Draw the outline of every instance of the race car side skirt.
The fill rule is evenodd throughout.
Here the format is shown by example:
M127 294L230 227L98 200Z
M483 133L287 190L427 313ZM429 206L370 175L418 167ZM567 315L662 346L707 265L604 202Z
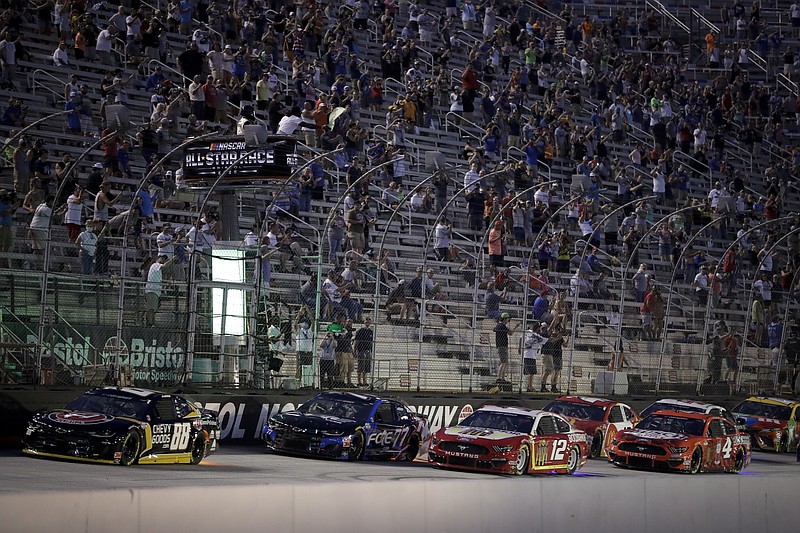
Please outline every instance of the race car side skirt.
M140 457L138 461L139 464L166 464L187 463L191 463L191 453L178 453L176 454L162 454L160 455L156 454Z
M85 462L104 464L118 464L113 460L88 458L69 455L44 452L42 452L28 448L23 448L23 453L34 456L62 459Z

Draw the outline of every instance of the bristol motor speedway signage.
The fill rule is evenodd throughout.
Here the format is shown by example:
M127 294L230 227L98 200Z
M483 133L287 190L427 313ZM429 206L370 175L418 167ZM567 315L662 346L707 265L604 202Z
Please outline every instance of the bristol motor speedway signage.
M191 398L199 401L206 409L218 412L220 427L220 439L231 444L250 444L260 439L262 427L270 417L278 413L293 410L308 399L311 395L287 396L284 400L278 397L267 399L272 401L258 401L256 397L234 397L221 402L219 395L198 395ZM431 433L441 428L456 424L474 411L469 398L459 399L437 399L427 398L416 400L412 398L406 398L407 403L417 412L427 416Z
M82 371L85 366L111 364L116 362L118 356L120 365L127 365L131 367L134 380L145 380L153 384L171 384L175 382L176 373L182 373L185 365L185 334L171 333L168 340L164 332L150 328L136 327L123 329L123 338L119 339L116 334L116 328L104 326L79 326L75 329L57 324L52 327L53 334L49 335L45 344L44 357L50 354L62 364L77 372ZM18 336L25 339L27 344L36 344L38 339L35 334L28 332L19 332Z

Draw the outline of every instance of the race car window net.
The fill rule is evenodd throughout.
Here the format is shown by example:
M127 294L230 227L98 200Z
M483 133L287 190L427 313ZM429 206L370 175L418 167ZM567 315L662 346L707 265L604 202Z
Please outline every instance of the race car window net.
M166 398L159 398L154 404L154 409L156 418L162 420L172 420L176 419L175 407L171 396Z
M554 418L550 416L544 416L539 419L536 434L539 435L551 435L557 433L557 429L555 423Z
M614 406L611 410L609 417L609 422L614 423L623 422L624 420L620 406Z
M724 436L725 433L722 425L719 420L712 420L709 424L709 430L710 436L715 438Z
M738 434L738 430L737 429L734 425L727 421L723 422L723 427L727 435L734 435Z
M69 410L106 414L106 415L126 417L138 419L144 419L147 412L147 404L144 400L132 398L123 398L87 393L70 402L65 408Z
M532 430L533 420L528 416L505 413L499 413L478 410L463 421L458 425L505 431L512 431L521 433L530 434Z
M705 420L701 419L687 418L655 414L649 416L636 425L637 429L652 430L662 431L671 433L698 436L704 436Z
M605 408L592 405L587 405L570 402L560 401L554 401L545 407L544 410L564 416L578 419L598 421L602 421L605 413Z
M791 413L791 408L787 406L773 405L759 402L745 401L732 410L735 412L741 414L781 420L789 420Z

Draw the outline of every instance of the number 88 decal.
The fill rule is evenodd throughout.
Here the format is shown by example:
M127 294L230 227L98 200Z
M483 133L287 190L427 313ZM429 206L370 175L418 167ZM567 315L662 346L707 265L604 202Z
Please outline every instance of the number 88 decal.
M186 449L188 445L190 436L190 423L176 423L174 427L172 438L170 442L169 449L173 451Z

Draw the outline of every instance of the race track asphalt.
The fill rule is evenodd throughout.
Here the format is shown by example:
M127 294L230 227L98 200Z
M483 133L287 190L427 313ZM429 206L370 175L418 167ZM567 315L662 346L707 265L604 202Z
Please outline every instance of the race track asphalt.
M505 477L432 468L422 461L411 463L366 461L357 463L285 456L266 453L261 447L228 447L209 457L201 465L140 465L129 467L90 464L31 457L14 450L0 450L0 492L14 492L48 490L65 490L70 491L89 490L184 487L236 485L330 483L406 480L478 479L495 482L526 482ZM800 487L800 463L796 462L794 454L781 454L754 452L752 462L742 475L759 476L795 476ZM579 484L581 477L643 477L666 476L683 477L676 474L620 469L603 460L594 459L589 461L572 479ZM704 476L728 476L731 474L700 474Z

